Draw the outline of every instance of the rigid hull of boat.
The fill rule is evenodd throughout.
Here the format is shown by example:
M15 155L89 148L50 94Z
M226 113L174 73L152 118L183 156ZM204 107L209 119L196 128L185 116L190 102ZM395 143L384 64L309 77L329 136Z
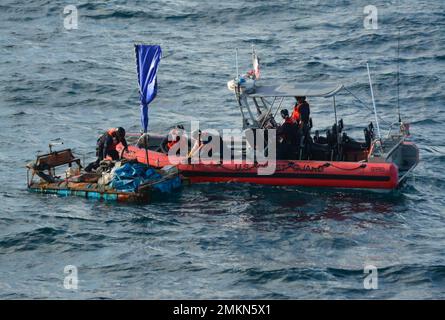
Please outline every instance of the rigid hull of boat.
M337 161L283 160L279 160L274 163L275 167L274 173L270 175L260 175L258 171L259 165L251 164L241 161L217 164L179 164L178 168L182 176L188 178L191 183L200 183L211 182L215 183L228 182L251 183L255 184L276 185L318 187L386 189L395 189L398 184L398 167L392 163L343 162ZM148 150L148 161L151 166L160 167L171 164L167 155L162 153ZM130 145L129 152L124 154L127 159L135 159L143 163L147 163L147 156L145 150Z

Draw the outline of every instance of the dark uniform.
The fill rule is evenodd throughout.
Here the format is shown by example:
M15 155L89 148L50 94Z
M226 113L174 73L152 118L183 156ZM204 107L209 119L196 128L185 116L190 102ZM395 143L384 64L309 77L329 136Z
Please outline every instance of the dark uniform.
M297 147L299 143L298 134L298 127L297 123L293 121L293 119L289 117L288 111L286 109L282 111L282 115L285 121L282 125L277 128L277 139L278 137L277 153L278 159L286 159L286 160L294 158L294 155L297 150Z
M100 162L109 156L114 160L119 160L119 154L115 147L121 142L125 149L123 150L128 150L128 145L125 136L125 130L120 127L118 128L112 128L108 130L97 140L96 152L97 160L89 164L85 169L86 172L99 168Z
M305 97L297 97L297 103L294 107L294 109L291 117L295 122L300 123L300 122L305 125L308 125L310 116L310 107Z

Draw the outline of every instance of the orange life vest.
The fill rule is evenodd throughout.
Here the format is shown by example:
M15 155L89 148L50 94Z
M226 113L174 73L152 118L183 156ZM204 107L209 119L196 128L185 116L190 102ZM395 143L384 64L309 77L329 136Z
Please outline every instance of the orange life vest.
M167 147L169 151L177 142L178 141L176 141L171 141L167 143Z
M296 122L290 117L285 119L285 123L292 124Z
M107 135L108 135L113 138L113 142L112 144L108 146L108 150L115 150L117 145L120 143L119 139L117 137L117 128L111 128L107 130Z
M292 113L291 117L295 122L299 122L300 120L301 115L300 114L300 104L298 104L294 106L294 109Z
M117 132L117 128L111 128L107 130L107 134L111 136L115 136Z

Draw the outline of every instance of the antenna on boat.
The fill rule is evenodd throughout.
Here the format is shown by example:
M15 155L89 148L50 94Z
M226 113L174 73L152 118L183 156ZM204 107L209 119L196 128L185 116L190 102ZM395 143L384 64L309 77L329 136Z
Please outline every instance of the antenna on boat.
M400 84L399 79L400 67L399 63L400 57L400 26L398 26L397 45L397 102L398 120L400 125L402 123L401 119L399 95L399 88ZM397 0L397 11L400 7L399 0Z
M399 90L400 84L399 78L400 68L400 60L399 56L400 52L400 28L398 28L397 47L397 101L398 119L399 123L403 122L402 121L401 119L400 106Z
M373 90L372 82L370 72L369 65L370 64L366 63L368 75L370 88L372 101L373 105L374 112L376 124L378 137L381 139L381 135L379 125L377 112L376 107Z
M236 78L239 78L239 74L238 59L238 48L236 48L235 51L235 55L236 71Z

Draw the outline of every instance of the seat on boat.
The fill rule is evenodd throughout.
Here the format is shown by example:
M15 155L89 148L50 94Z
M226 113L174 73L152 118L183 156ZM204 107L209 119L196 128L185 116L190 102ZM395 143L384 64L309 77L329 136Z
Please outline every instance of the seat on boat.
M76 163L81 168L80 159L75 157L72 153L71 149L66 149L59 151L55 151L51 153L37 156L36 161L31 163L27 165L28 168L37 171L42 171L51 169L59 166L66 165L71 166L72 163Z
M322 136L320 136L319 130L316 130L314 134L313 140L314 142L315 143L323 145L328 143L327 138Z
M366 159L367 149L366 143L360 142L357 141L351 138L344 132L342 136L341 143L341 148L342 152L341 159L343 161L360 161Z
M326 141L329 146L331 150L331 155L330 160L343 161L360 161L366 159L366 154L369 149L371 142L373 138L373 127L371 122L365 130L365 142L356 141L348 136L346 132L343 132L344 126L342 118L338 123L333 125L331 129L327 131ZM322 141L323 139L318 138L318 141Z
M367 149L367 147L366 143L360 142L355 140L351 138L344 132L341 140L344 150L345 151L362 151Z
M48 154L38 155L35 161L27 164L28 171L32 171L32 176L37 175L43 180L49 183L54 183L60 178L55 176L54 171L55 168L60 166L67 165L71 167L73 163L76 163L80 171L81 165L80 159L75 157L72 153L71 149L64 149L66 150L55 151ZM48 173L44 173L45 169ZM29 180L28 183L29 186Z
M322 144L314 142L310 144L309 153L310 151L310 160L315 160L319 161L330 160L331 153L331 149L329 145L327 144Z
M344 149L344 144L350 140L344 141L340 138L343 131L344 127L343 119L339 119L338 123L334 123L331 128L326 131L326 137L320 136L319 131L315 131L313 142L310 146L310 160L316 160L340 161L343 159ZM356 144L350 144L354 146Z

